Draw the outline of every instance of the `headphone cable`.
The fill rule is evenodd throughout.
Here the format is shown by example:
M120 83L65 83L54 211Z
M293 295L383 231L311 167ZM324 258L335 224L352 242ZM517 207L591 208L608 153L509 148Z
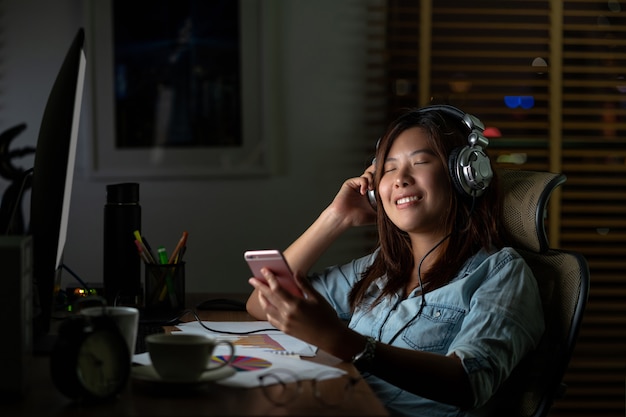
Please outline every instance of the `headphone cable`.
M427 256L433 252L446 240L450 237L452 233L450 232L445 236L424 255L421 259L418 265L417 273L418 279L418 283L421 293L421 298L420 307L417 313L394 334L387 344L391 345L400 334L418 318L421 314L426 304L425 292L423 283L421 275L421 268L423 263ZM385 319L385 320L379 329L379 335L378 340L382 342L382 331L386 323L389 318L390 312Z
M419 288L420 288L422 298L420 303L420 307L417 313L394 334L387 344L391 345L404 330L408 327L421 315L426 303L425 292L421 274L421 268L424 261L428 255L429 255L446 240L452 236L452 232L450 232L445 236L424 255L419 262L417 271ZM469 219L474 212L476 200L476 195L474 191L472 194L472 203L469 214L466 229L469 228L470 223ZM382 341L382 331L389 317L392 310L391 310L385 319L379 330L378 341Z

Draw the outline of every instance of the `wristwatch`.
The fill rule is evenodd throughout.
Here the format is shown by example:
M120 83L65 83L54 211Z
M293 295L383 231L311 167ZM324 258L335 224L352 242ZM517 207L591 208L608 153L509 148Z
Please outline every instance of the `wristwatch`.
M373 361L374 357L375 357L376 341L373 337L366 337L365 347L362 351L353 356L351 361L357 369L362 370L367 370Z

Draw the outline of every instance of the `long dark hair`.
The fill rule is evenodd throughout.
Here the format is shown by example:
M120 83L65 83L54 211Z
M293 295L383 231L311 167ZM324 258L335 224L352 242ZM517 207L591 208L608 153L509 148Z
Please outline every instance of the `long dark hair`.
M442 242L437 253L433 253L427 256L437 256L436 260L428 269L421 271L421 280L425 284L424 292L431 291L447 284L457 273L467 259L482 248L502 248L509 240L501 224L502 203L498 190L498 179L496 172L486 192L480 198L463 195L456 191L451 176L447 175L450 199L443 223L444 233L449 233L449 238ZM415 263L410 239L407 233L399 229L386 215L377 192L378 205L377 220L379 251L373 263L362 275L362 279L355 284L349 295L349 300L353 309L360 304L371 284L377 279L386 275L383 291L374 304L381 301L385 297L404 292ZM391 124L379 142L376 154L376 161L384 161L395 139L408 128L421 127L427 134L429 145L444 165L448 168L448 159L453 150L468 145L467 138L470 130L462 123L460 118L442 111L419 109L410 109ZM375 189L377 189L383 173L383 169L377 169L374 176Z

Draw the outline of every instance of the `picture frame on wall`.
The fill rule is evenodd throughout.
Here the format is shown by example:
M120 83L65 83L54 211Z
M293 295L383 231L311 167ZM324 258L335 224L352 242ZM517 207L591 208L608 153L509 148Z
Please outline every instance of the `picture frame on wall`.
M271 146L263 131L263 105L262 82L263 24L260 1L206 0L172 0L150 1L98 0L90 2L87 57L92 83L92 106L93 139L90 144L90 173L96 177L138 177L161 178L253 176L268 174L271 169Z

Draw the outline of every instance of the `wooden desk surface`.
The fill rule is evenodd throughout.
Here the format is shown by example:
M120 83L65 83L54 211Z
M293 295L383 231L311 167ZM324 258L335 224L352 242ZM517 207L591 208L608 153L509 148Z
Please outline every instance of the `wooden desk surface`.
M314 398L311 381L303 381L303 392L292 402L283 406L276 406L266 399L260 388L234 388L222 386L218 384L207 384L194 388L180 388L130 379L126 388L116 399L106 403L96 404L73 401L63 396L53 385L50 377L48 357L39 356L33 358L29 388L26 397L13 403L0 403L0 416L78 416L82 417L97 416L194 416L256 415L261 416L284 415L335 416L381 416L389 415L365 381L361 380L352 392L340 406L330 407L322 405ZM201 313L202 320L225 321L243 321L252 319L247 313L232 311L206 311ZM352 375L358 375L358 371L351 365L320 351L313 361L345 369Z

